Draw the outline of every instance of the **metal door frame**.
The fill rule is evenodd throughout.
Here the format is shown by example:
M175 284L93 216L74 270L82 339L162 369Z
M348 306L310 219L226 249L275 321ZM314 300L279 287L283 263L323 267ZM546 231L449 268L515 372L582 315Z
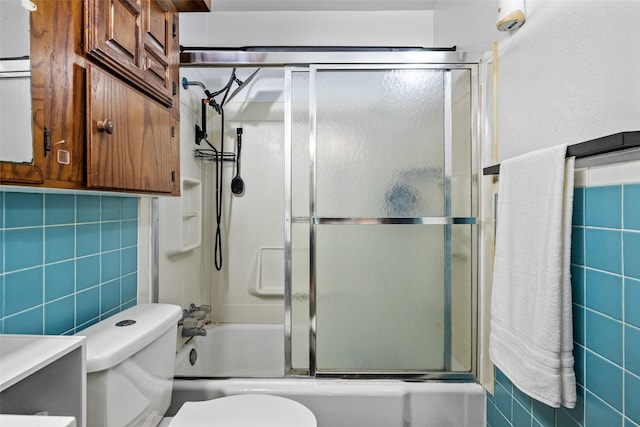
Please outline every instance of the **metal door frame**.
M478 242L476 220L478 213L478 177L480 172L479 131L479 100L478 63L445 64L427 63L407 63L395 64L385 62L381 64L373 63L310 64L303 67L297 66L285 67L285 257L285 376L322 376L348 378L397 378L474 380L477 367L477 283L478 277L477 246ZM318 224L441 224L445 226L445 371L429 372L385 372L357 373L341 372L322 373L316 371L316 333L315 230ZM445 146L445 215L440 217L394 218L317 218L316 213L316 167L315 76L318 70L333 70L367 69L379 70L390 69L418 69L441 70L445 79L445 115L444 120ZM472 368L470 372L451 372L451 315L450 311L451 295L451 249L450 244L451 226L455 224L471 224L472 229L471 292L472 323L471 328L471 362ZM451 111L451 80L449 71L455 69L465 69L471 72L471 178L471 217L451 217L451 203L450 199L452 122ZM291 78L293 72L309 72L310 100L309 114L311 163L309 197L310 218L293 218L291 208L292 173L291 96ZM310 250L309 309L309 368L292 368L292 247L292 224L302 222L309 222Z

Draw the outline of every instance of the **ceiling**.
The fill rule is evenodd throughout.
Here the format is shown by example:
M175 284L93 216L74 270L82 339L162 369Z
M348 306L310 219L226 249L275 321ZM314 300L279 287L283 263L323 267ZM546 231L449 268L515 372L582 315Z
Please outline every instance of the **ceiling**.
M224 12L275 11L399 11L422 10L433 10L437 0L212 0L212 10Z

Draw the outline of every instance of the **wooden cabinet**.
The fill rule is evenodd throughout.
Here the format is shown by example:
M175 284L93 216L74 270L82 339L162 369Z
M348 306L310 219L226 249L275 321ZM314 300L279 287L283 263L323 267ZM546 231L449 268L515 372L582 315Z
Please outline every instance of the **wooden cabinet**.
M42 155L38 155L38 153L34 153L34 159L32 163L15 163L2 161L0 164L0 184L7 184L11 183L22 184L42 184L44 181L44 176L42 167L43 159Z
M172 2L176 8L180 12L211 12L211 0L173 0Z
M38 8L31 16L31 46L34 161L31 165L0 163L0 183L74 189L98 189L179 195L180 190L179 145L179 69L178 12L172 0L32 0ZM202 5L202 0L194 0L193 5Z
M177 94L177 82L173 77L171 64L173 51L179 47L173 42L177 39L177 14L173 10L169 2L157 0L88 0L86 17L87 27L86 53L89 58L106 67L124 79L128 81L165 106L171 107L174 101L173 97Z
M173 168L172 158L173 152L172 147L177 137L173 119L171 112L149 99L92 65L87 66L87 188L128 189L138 191L173 192L178 172Z

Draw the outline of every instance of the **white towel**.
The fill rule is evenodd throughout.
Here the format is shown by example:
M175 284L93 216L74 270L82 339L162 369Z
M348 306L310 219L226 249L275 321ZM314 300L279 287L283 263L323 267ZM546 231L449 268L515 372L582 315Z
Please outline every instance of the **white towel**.
M501 162L499 179L490 341L490 356L495 365L524 393L552 407L575 407L576 388L572 351L573 347L570 270L571 224L573 192L574 158L566 159L566 144L536 151Z

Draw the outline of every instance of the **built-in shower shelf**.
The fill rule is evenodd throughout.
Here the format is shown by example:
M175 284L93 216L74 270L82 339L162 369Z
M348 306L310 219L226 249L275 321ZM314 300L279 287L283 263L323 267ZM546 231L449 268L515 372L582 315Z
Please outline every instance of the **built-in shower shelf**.
M201 245L202 223L202 216L201 181L193 178L182 177L181 184L181 197L178 199L173 199L167 200L168 206L169 223L173 226L179 226L177 238L168 239L167 245L169 254L173 254L184 253L195 249Z
M236 162L236 157L235 153L231 152L225 152L221 153L218 151L211 149L195 149L194 152L194 158L205 161L218 161L222 160L224 162Z
M284 253L284 248L272 247L274 248L264 247L259 250L259 273L255 288L252 293L259 296L284 296L284 272L285 268Z

